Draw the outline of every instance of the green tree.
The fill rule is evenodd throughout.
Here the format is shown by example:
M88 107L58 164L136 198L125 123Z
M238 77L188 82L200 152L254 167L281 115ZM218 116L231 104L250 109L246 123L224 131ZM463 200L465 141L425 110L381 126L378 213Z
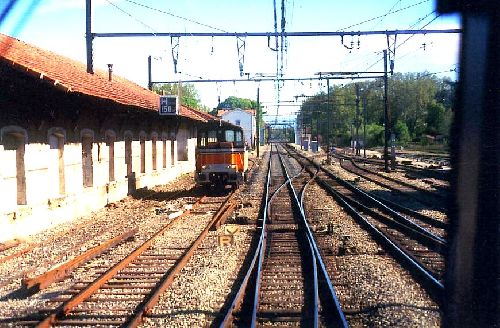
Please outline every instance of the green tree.
M392 127L397 137L398 143L406 143L412 140L417 141L422 140L423 135L432 131L448 136L453 114L453 108L456 83L451 81L447 78L440 79L433 75L425 73L398 73L389 78L388 99L388 105L391 116ZM327 136L339 145L347 145L351 136L351 125L356 122L360 124L361 119L356 117L356 98L355 85L360 86L360 112L366 103L366 116L370 129L369 143L379 142L370 146L379 146L383 144L383 134L380 140L376 137L381 126L383 131L384 117L384 86L382 78L370 81L351 83L343 85L333 85L330 89L330 104L327 104L327 96L325 92L321 92L307 99L302 105L300 110L304 129L313 136ZM434 108L439 103L442 107ZM327 124L330 119L330 125Z
M406 145L411 139L409 131L407 126L405 122L398 120L394 126L394 132L396 137L396 141L398 145Z
M383 145L384 141L384 127L381 125L375 124L371 123L373 124L368 124L366 127L366 134L367 138L366 143L366 147L373 147L381 145Z
M234 109L238 108L243 109L253 109L257 108L257 102L253 100L245 98L240 98L233 96L231 96L227 98L217 106L217 109Z
M444 129L445 125L445 111L444 105L440 103L433 102L428 105L426 122L427 124L427 133L434 135L442 133Z
M208 112L208 108L200 103L199 95L196 89L193 84L185 83L187 84L181 84L181 104L188 107ZM153 91L161 95L178 95L178 83L166 83L164 84L157 84L153 86Z

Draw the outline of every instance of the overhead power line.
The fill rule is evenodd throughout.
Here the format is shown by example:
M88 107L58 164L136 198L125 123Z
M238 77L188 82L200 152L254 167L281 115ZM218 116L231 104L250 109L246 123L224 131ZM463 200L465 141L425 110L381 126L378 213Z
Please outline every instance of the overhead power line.
M223 29L199 22L195 20L178 15L174 14L171 12L145 5L132 0L125 0L125 1L144 8L154 11L159 12L163 14L189 22L198 25L206 27L223 32L228 32L224 30Z
M428 34L426 33L413 33L401 43L395 47L394 47L394 51L399 48L407 42L416 35L419 34ZM439 14L430 21L423 26L418 30L416 31L422 31L420 32L429 31L423 29L426 27L436 20L440 15ZM369 70L381 61L384 59L378 59L378 60L366 68L365 71L367 71ZM425 16L426 17L430 16L429 15L429 14ZM394 46L394 42L393 44L393 45L390 46ZM400 33L398 34L402 34L404 33Z
M153 31L154 36L156 33L155 29L153 28L149 25L137 18L114 3L109 0L104 0L112 6L126 15L133 19L147 28Z
M406 7L399 9L395 11L390 11L382 15L368 19L363 21L346 27L341 29L338 30L341 31L370 22L376 20L380 18L384 18L389 15L395 14L399 12L403 11L421 4L427 2L431 1L429 0L424 0L414 4L410 5Z
M383 16L371 29L373 29L384 20L384 18L392 12L401 1L402 0L397 0L395 4L390 8L388 12L384 15Z
M350 36L373 35L399 35L422 34L446 34L462 33L462 29L434 29L428 30L419 29L415 30L389 30L367 31L323 31L315 32L311 31L303 32L286 32L277 34L273 32L217 32L213 33L207 32L159 32L154 34L156 36L181 37L255 37L273 37L277 35L287 37L310 37L314 36L318 37L337 36ZM110 33L92 33L92 37L147 37L152 36L154 33L134 32L128 32L118 33L112 32Z

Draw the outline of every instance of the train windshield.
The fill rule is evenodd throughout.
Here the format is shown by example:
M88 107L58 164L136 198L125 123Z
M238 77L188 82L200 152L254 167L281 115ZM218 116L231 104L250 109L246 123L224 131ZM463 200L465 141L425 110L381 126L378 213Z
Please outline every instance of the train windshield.
M235 147L241 147L243 146L242 133L241 131L233 130L226 130L225 133L225 141L228 142L232 142Z
M242 131L229 129L225 129L221 130L216 130L200 131L198 134L198 147L218 147L222 146L241 147L243 146L243 138Z

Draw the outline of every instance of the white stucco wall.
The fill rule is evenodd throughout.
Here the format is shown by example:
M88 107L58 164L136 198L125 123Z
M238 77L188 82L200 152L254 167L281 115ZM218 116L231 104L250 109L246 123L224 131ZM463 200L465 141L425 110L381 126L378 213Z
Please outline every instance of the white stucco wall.
M129 180L126 176L125 149L125 141L119 140L114 143L114 169L115 181L109 182L109 148L105 142L93 142L92 147L93 187L84 187L82 175L82 145L78 143L65 143L63 152L65 193L59 194L59 174L57 149L51 149L49 143L25 143L26 205L17 205L16 150L7 150L0 145L0 221L0 242L16 238L22 238L63 222L70 221L99 209L108 204L126 197L129 191ZM188 161L177 162L177 141L174 141L174 163L171 159L171 140L166 140L166 167L163 169L163 141L159 137L156 143L157 153L157 169L153 170L152 148L153 144L149 134L145 142L145 173L140 173L141 153L140 141L135 138L132 142L132 168L136 178L131 180L135 189L165 184L182 174L194 171L196 138L190 137L192 133L184 132L188 155Z
M233 109L235 110L230 110L222 115L222 119L227 121L235 125L238 125L237 122L239 120L244 134L244 138L247 144L252 147L256 132L256 125L255 116L247 112L240 109Z

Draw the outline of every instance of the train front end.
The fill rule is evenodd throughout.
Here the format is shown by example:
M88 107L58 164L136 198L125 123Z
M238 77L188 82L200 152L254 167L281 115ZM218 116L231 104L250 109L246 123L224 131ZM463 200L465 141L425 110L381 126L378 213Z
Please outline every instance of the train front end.
M243 142L243 133L239 127L218 126L212 127L198 131L198 146L196 152L196 165L195 182L200 185L209 186L223 186L228 185L237 186L245 180L248 167L248 155Z

